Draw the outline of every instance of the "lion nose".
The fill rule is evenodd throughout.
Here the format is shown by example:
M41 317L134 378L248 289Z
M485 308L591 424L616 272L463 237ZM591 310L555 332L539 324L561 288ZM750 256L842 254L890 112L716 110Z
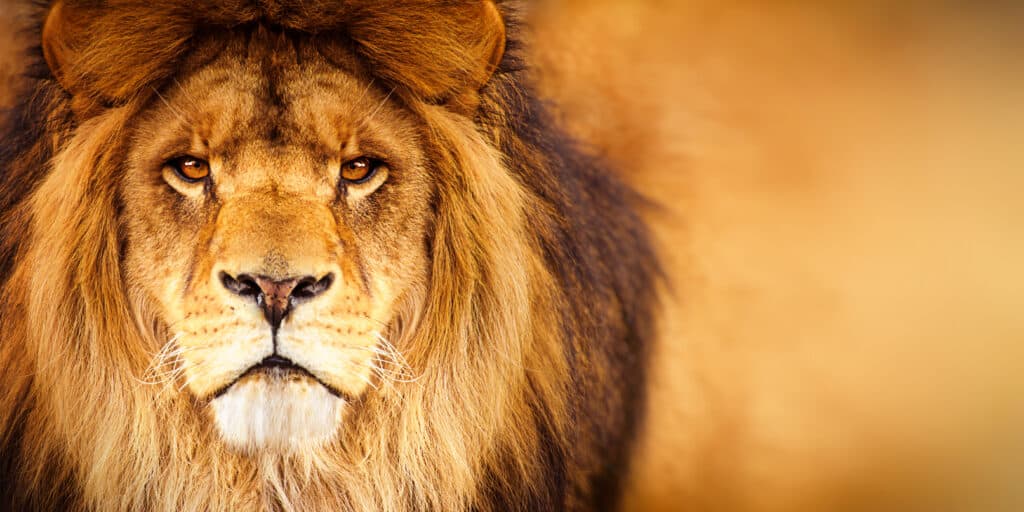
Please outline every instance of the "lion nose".
M323 277L318 279L312 276L284 279L274 279L266 276L243 274L232 276L225 272L221 272L220 276L223 286L231 292L242 297L253 298L261 308L265 317L274 331L278 329L291 310L297 304L312 299L328 290L333 283L335 277L330 273Z

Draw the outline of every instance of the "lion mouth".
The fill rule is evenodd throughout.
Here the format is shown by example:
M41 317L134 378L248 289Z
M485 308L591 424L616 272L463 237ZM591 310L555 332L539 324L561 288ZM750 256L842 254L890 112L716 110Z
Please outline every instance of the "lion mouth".
M248 378L266 378L276 381L283 382L291 380L299 380L308 379L317 382L333 395L338 398L346 398L342 393L326 383L307 369L282 356L274 353L248 369L212 395L212 399L217 399L239 382Z

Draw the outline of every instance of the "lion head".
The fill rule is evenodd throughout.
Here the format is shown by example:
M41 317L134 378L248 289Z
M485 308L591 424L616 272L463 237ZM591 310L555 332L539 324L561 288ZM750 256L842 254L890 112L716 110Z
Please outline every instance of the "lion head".
M430 200L438 174L431 173L416 122L371 84L372 79L340 71L305 41L258 28L231 38L225 48L199 72L186 75L140 118L128 146L124 186L125 273L127 290L151 304L173 343L166 344L192 396L210 402L210 414L225 441L243 449L300 449L332 440L350 405L379 380L413 377L390 341L402 337L399 326L415 322L414 315L398 316L421 309L429 275L426 230L431 223Z
M13 325L4 335L0 360L31 369L25 376L5 376L1 447L16 486L0 497L15 505L118 509L219 509L445 510L564 506L585 508L613 490L638 406L653 261L626 188L547 125L506 39L508 8L489 1L156 3L62 0L41 14L42 51L47 67L21 117L9 122L13 164L5 175L4 265L12 268L0 314ZM28 126L34 135L17 139L11 134Z

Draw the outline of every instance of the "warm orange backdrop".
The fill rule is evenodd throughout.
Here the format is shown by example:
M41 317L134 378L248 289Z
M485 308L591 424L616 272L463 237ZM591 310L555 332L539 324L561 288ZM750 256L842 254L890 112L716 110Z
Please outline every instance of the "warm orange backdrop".
M908 510L1009 511L1024 508L1024 207L1024 7L928 2L794 2L580 0L545 3L534 11L545 89L563 105L566 123L619 163L623 175L662 206L649 212L674 280L674 298L668 305L655 370L652 410L628 504L635 510L750 511Z
M651 414L642 438L626 505L633 510L745 511L1007 511L1024 509L1024 311L1024 51L1021 7L964 2L844 2L816 2L563 0L535 3L528 14L537 29L532 40L543 91L559 103L565 124L618 164L624 176L660 205L648 212L673 281L654 367ZM9 71L20 66L12 56L15 30L0 31L0 102L9 102ZM17 7L0 3L0 20L14 29Z

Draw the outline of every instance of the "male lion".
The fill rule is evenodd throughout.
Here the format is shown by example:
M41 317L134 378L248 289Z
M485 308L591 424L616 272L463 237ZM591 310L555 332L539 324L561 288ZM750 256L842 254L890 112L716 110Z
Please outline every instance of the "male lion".
M58 0L39 14L38 68L18 108L5 119L0 185L2 298L0 315L0 506L8 510L589 510L613 507L642 400L643 365L651 330L657 267L630 189L554 127L524 78L512 7L492 0L141 2L133 0Z

